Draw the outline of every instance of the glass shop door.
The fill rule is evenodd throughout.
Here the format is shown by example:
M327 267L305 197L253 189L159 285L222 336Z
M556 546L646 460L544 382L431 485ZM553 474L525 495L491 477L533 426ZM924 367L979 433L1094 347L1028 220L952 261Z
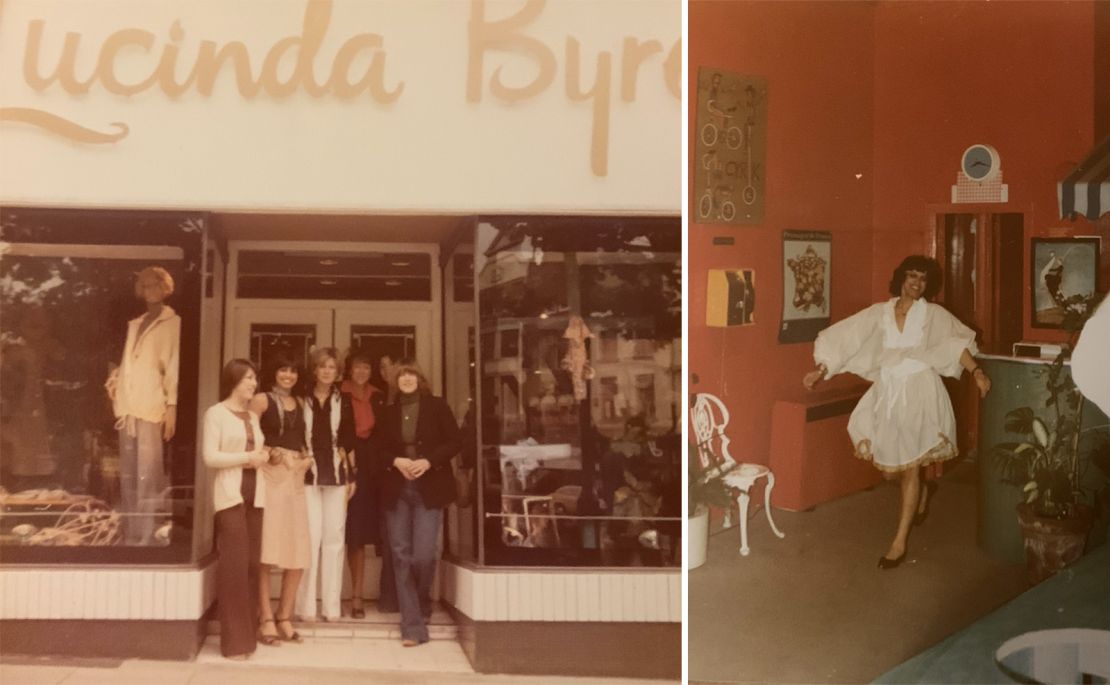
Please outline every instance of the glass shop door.
M251 307L238 310L236 314L231 352L231 357L250 359L260 370L267 369L273 355L280 352L286 353L302 368L306 367L312 349L321 346L333 346L334 320L333 310L301 307Z

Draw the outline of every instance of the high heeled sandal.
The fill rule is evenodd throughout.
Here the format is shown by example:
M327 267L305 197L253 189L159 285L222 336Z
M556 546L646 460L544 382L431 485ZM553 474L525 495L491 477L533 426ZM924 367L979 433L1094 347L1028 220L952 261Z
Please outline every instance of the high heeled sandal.
M290 617L281 618L279 616L276 620L275 626L279 634L281 640L288 642L303 643L303 638L293 627ZM292 632L288 633L280 626L284 623L288 623Z
M278 630L274 618L259 619L258 643L268 646L280 646L280 637L277 635L267 635L262 632L262 626L268 623L273 623L276 631Z

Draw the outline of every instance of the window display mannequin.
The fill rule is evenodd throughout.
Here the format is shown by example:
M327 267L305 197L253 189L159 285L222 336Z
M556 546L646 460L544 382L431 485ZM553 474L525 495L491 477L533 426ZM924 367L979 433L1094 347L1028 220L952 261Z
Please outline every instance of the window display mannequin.
M152 543L160 497L164 487L163 442L173 439L176 428L176 418L181 318L164 302L174 291L174 280L164 268L147 266L136 276L135 293L146 305L147 313L130 321L120 366L110 374L106 387L111 398L119 432L121 511L130 515L126 526L125 545L147 545Z

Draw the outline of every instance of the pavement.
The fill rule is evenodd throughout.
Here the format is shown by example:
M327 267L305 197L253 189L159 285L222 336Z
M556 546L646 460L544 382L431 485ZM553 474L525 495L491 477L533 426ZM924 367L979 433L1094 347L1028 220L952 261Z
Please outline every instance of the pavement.
M306 640L304 644L265 648L261 646L252 658L246 661L230 661L220 657L215 639L210 638L195 661L188 662L141 660L97 660L54 657L26 657L7 655L0 657L0 685L306 685L365 685L370 682L376 685L658 685L675 681L587 677L492 675L473 673L457 641L433 641L415 648L405 648L393 640L360 641L357 655L349 641L323 638Z

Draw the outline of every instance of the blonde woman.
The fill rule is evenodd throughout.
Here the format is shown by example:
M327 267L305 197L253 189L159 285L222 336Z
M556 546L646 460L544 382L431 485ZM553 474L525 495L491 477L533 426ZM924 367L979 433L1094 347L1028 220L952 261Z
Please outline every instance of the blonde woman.
M347 501L355 492L355 470L353 452L356 443L353 410L350 396L342 393L338 384L340 364L335 348L321 348L312 352L310 360L310 382L304 397L305 439L310 460L305 482L310 544L310 565L297 594L297 614L309 622L316 620L317 577L320 585L321 612L325 620L338 620L341 615L341 595L343 574Z

